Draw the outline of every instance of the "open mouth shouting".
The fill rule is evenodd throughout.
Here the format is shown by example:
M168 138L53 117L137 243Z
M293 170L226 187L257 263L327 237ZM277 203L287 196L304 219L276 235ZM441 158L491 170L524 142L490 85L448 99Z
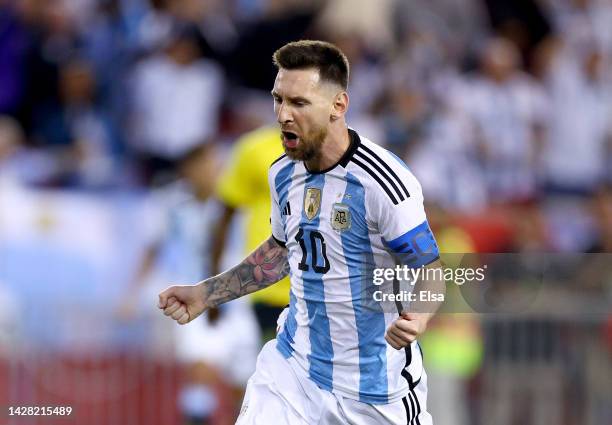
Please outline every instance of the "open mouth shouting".
M281 134L281 139L285 147L291 149L295 149L298 145L300 139L296 133L289 131L282 131Z

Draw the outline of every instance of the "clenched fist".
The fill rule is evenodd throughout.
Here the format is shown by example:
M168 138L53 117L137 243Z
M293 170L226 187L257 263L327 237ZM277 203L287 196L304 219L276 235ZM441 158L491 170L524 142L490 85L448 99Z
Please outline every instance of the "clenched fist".
M158 307L163 310L164 314L170 317L180 324L185 324L193 320L205 311L209 307L205 302L201 284L196 285L178 286L171 286L159 294L159 298Z
M428 321L432 315L425 313L409 313L403 312L401 316L392 323L387 330L385 336L385 340L394 348L398 350L410 345L417 337L425 331Z

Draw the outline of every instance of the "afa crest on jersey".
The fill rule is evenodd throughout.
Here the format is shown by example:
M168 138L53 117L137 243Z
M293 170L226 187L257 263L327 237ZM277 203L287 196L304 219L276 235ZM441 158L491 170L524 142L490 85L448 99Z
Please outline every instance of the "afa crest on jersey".
M304 209L306 216L308 220L312 220L316 216L319 211L321 203L321 190L317 188L307 188L305 197L304 202Z
M351 225L351 215L349 206L345 204L339 203L335 203L332 208L331 219L331 225L333 229L339 231L343 231L349 229Z

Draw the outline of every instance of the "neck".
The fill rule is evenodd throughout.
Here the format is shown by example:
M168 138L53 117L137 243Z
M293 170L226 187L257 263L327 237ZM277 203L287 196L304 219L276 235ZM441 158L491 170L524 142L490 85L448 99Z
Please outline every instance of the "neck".
M340 161L345 152L349 149L350 143L350 138L347 127L345 123L341 123L341 125L331 127L322 145L318 156L310 160L305 162L307 169L314 172L318 172L329 168Z

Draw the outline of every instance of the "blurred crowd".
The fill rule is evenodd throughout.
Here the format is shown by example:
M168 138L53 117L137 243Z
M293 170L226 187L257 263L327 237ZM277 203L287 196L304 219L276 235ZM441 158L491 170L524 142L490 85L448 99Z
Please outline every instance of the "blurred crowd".
M0 0L0 172L29 185L102 191L119 188L150 187L171 177L181 157L199 144L216 143L229 147L241 133L275 121L268 93L276 74L270 60L272 52L287 41L303 38L324 38L343 48L351 63L349 125L403 157L422 183L436 223L444 225L457 220L476 250L503 251L538 249L566 251L610 251L612 247L611 195L612 165L612 25L612 0L388 0L373 2L362 0ZM484 235L469 235L473 217L486 218Z

